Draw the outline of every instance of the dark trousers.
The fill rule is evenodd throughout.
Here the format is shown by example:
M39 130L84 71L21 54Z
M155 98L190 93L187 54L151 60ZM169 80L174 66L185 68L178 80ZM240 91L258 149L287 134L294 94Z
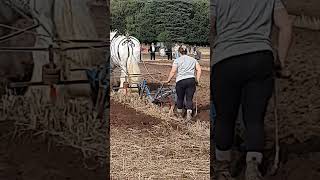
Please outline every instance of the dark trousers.
M168 52L167 54L168 58L168 60L172 60L172 52Z
M264 148L264 118L267 105L269 100L272 95L274 82L273 75L273 55L271 51L260 51L258 52L250 53L229 58L217 63L217 64L212 67L211 76L211 97L215 107L216 115L215 119L214 142L219 150L230 150L233 144L235 124L239 110L239 106L241 103L244 123L246 130L246 150L249 151L261 152Z
M155 60L155 52L151 52L150 55L151 53L151 60Z
M176 86L177 100L177 107L178 109L182 109L184 104L184 100L186 100L186 104L185 105L186 109L188 109L192 110L193 108L193 97L196 90L196 83L195 78L189 78L187 79L181 80L177 82Z

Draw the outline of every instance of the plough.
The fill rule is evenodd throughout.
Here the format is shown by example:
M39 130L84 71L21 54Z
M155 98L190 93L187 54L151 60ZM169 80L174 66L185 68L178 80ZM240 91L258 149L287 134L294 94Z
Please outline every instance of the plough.
M164 87L164 84L160 84L162 85L157 89L155 93L152 93L150 89L147 84L147 82L145 79L140 83L138 84L139 94L140 98L143 98L144 93L150 103L160 104L164 103L173 102L175 103L177 99L177 97L175 89L173 86L168 87Z
M161 106L162 107L167 104L169 104L170 107L169 114L172 115L177 101L177 95L174 86L164 87L164 84L160 84L162 85L154 92L152 92L150 88L147 84L147 83L146 79L142 79L144 80L138 84L139 95L141 99L142 98L145 96L150 103L153 103Z
M55 52L63 51L76 50L82 49L107 47L108 46L105 44L91 47L78 47L80 46L73 47L69 47L66 49L59 48L55 48L51 45L47 48L28 48L6 47L1 47L0 51L29 51L49 51L49 63L44 65L42 68L42 81L36 82L11 82L7 84L8 89L22 88L32 86L49 86L51 89L51 100L55 102L55 86L58 85L83 84L90 84L91 92L91 97L97 111L100 116L104 113L104 109L109 106L109 102L107 100L109 93L109 82L107 78L108 73L109 69L109 63L105 63L104 65L94 68L70 69L70 71L85 71L87 78L86 80L62 80L61 74L63 73L60 68L54 62L54 56ZM78 43L84 42L88 43L88 40L72 40ZM93 40L89 40L89 42L98 42L94 40Z
M162 107L167 104L170 106L169 114L172 115L177 101L177 96L175 86L171 86L165 87L164 84L160 84L162 85L154 91L151 91L150 87L147 84L147 83L146 79L142 79L144 80L138 84L139 94L140 98L141 98L145 97L149 102L154 104L159 105ZM195 117L197 114L197 102L196 104L194 114Z

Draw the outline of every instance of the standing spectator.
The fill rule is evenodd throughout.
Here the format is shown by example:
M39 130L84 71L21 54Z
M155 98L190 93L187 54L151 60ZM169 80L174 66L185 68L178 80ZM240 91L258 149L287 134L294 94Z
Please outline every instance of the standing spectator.
M156 48L154 44L155 43L152 43L148 51L149 53L150 51L151 59L151 60L155 60L155 56Z
M195 59L200 60L201 58L201 52L197 49L195 52Z
M143 48L141 44L140 49L140 62L142 62L142 54Z
M166 52L168 59L168 60L172 60L172 46L170 43L166 48Z

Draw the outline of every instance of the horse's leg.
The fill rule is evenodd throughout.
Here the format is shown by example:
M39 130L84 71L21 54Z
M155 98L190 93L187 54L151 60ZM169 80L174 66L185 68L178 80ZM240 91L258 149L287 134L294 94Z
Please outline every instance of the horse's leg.
M120 78L120 84L119 89L120 87L119 92L121 93L125 93L125 89L122 89L125 87L123 86L126 79L126 74L123 69L122 71L121 69Z

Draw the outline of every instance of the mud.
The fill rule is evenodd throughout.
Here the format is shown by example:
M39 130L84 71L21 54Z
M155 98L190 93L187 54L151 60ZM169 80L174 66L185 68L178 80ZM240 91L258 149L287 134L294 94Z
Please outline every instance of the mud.
M11 122L5 121L0 123L0 179L13 180L47 180L51 179L54 180L67 179L78 180L101 179L106 179L106 167L98 167L93 170L85 169L84 166L81 152L72 148L67 147L52 143L50 148L47 141L45 143L42 138L37 138L29 136L26 136L22 138L12 140L11 138L14 131L14 124ZM91 167L97 166L95 165Z
M144 114L124 105L111 101L110 108L110 127L116 127L126 129L132 128L145 129L151 129L151 127L161 123L161 120Z

